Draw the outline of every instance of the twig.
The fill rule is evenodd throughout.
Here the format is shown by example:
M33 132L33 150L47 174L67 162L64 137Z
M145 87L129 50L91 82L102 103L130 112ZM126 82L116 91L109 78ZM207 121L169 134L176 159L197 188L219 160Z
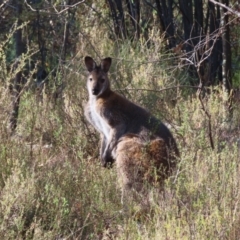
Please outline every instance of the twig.
M214 0L210 0L210 2L214 3L214 4L222 7L226 9L230 12L236 15L240 18L240 13L239 12L234 10L227 6Z
M66 11L71 8L73 8L80 4L85 2L85 0L83 0L81 1L76 3L72 5L64 5L66 8L60 11L57 10L55 6L53 6L54 10L55 10L56 14L60 14L65 11ZM24 2L31 10L35 12L39 11L39 10L40 9L35 9L29 4L28 4L27 0L24 0ZM40 10L41 13L43 11L41 10Z
M5 0L0 6L0 10L4 5L8 5L7 6L10 7L14 9L15 9L17 8L13 6L9 4L8 4L9 0Z
M212 135L212 129L211 116L207 110L203 102L201 94L203 89L204 85L201 78L200 71L198 70L200 70L198 67L197 71L200 79L199 90L197 94L198 94L198 97L202 107L202 109L206 115L208 119L208 132L210 143L212 150L214 150L215 146L214 148L214 143Z
M206 115L208 119L208 132L210 143L212 150L214 150L215 146L214 148L214 143L212 133L212 129L211 116L207 110L202 100L201 93L200 95L201 91L200 90L199 94L199 98L202 108L202 109Z
M173 89L178 88L189 88L200 89L200 87L199 86L183 85L178 85L180 86L175 86L164 88L159 90L153 89L146 89L134 88L130 88L116 89L119 91L124 91L128 90L133 91L147 91L156 92L160 92Z

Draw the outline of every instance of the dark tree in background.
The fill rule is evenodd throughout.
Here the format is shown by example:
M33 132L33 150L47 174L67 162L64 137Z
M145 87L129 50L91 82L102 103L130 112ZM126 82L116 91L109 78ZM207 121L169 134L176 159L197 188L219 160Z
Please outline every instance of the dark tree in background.
M50 92L54 92L62 84L61 73L64 69L64 65L74 51L76 46L78 32L76 31L75 20L75 14L78 8L77 7L82 1L72 0L65 1L57 6L49 2L41 0L33 0L29 1L21 0L7 0L0 4L0 31L1 29L0 41L4 44L0 50L5 50L6 62L0 60L0 65L3 69L5 63L7 66L8 76L12 76L11 82L9 81L12 98L12 106L10 120L10 129L13 134L17 126L17 122L19 110L20 99L23 91L26 87L35 84L35 88L42 90L45 83L49 82ZM32 84L28 83L32 80ZM11 31L13 34L11 38Z
M107 0L111 15L116 36L120 38L129 38L137 41L142 33L143 29L141 23L146 22L150 22L151 16L145 14L146 8L150 8L152 12L156 11L159 21L159 27L166 40L166 50L173 49L180 44L185 55L183 57L187 59L188 63L189 80L192 85L198 85L200 81L203 86L208 86L224 82L228 92L231 88L231 60L230 33L228 16L226 10L222 10L220 6L216 5L210 1L197 0L187 1L181 0L175 1L171 0L137 1ZM229 0L222 0L222 3L229 7ZM149 24L147 30L150 30L152 24ZM225 76L227 73L227 81Z
M14 0L14 5L16 10L15 14L17 18L16 24L16 28L19 28L15 31L14 35L16 58L15 62L14 67L16 71L16 76L15 76L12 88L12 112L10 118L10 128L12 132L14 132L17 126L17 121L19 109L20 98L20 94L22 87L22 73L21 69L18 70L20 62L20 58L23 52L22 31L21 27L20 29L19 27L21 26L22 22L20 18L22 11L22 5L20 1L16 0Z
M232 75L231 70L231 53L230 36L229 17L225 8L222 8L221 12L222 20L221 18L222 36L222 79L223 85L226 91L230 91L232 85L232 81L231 76ZM229 6L229 0L222 0L221 3L225 4L225 6Z
M134 28L135 36L136 39L139 39L140 35L140 4L140 0L136 0L132 1L133 0L127 0L127 5L130 18L131 19L133 28Z
M168 40L168 46L170 49L175 47L176 45L176 41L174 33L175 32L174 25L173 9L173 5L174 1L172 0L167 0L169 1L163 0L162 1L156 0L156 6L158 15L160 22L160 27L162 32L165 33L165 36Z

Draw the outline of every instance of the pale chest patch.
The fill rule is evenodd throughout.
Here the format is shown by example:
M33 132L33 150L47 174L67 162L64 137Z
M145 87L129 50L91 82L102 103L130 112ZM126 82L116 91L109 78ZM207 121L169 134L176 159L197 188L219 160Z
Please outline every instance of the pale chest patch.
M90 105L90 111L91 117L94 123L96 129L103 134L104 134L104 136L108 139L110 131L110 127L105 119L101 117L99 112L96 109L96 102L92 103Z

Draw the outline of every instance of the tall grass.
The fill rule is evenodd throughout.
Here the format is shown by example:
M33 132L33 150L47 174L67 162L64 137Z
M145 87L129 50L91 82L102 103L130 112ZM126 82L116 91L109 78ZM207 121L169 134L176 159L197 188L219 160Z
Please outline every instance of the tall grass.
M133 209L132 214L126 214L122 211L121 196L114 166L111 170L102 168L98 158L99 136L86 122L82 110L87 98L84 70L82 56L89 55L96 56L88 42L83 41L79 51L79 59L72 59L72 68L67 69L62 78L66 85L61 99L56 103L46 97L42 103L37 103L35 93L30 90L22 93L17 132L14 136L9 136L7 127L11 105L10 97L6 88L0 88L0 119L2 123L0 130L0 239L7 239L169 239L240 239L240 205L239 148L238 143L240 118L238 105L234 106L233 116L228 126L224 125L223 102L221 92L210 95L204 99L204 103L211 116L212 132L215 149L210 148L207 118L194 92L190 90L186 91L175 87L179 82L183 82L186 75L175 66L173 57L162 54L161 39L155 35L150 36L150 45L140 41L138 44L127 43L112 43L105 34L98 31L98 36L91 36L95 31L90 31L89 36L99 56L105 57L109 55L114 58L111 70L112 88L134 101L144 106L169 125L178 143L181 155L177 168L172 177L166 180L164 191L160 194L153 194L151 211L144 216L137 216L137 212Z

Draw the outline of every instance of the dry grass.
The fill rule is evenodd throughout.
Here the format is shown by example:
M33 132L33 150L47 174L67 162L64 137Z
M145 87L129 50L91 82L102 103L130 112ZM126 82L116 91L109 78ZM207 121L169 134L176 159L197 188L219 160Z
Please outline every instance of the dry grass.
M159 37L152 36L153 47L149 48L140 43L137 47L127 43L119 45L109 41L102 31L97 31L98 36L92 36L96 32L91 30L88 36L96 46L96 51L103 57L108 56L115 57L111 71L112 87L128 98L146 107L154 114L169 124L180 149L181 157L175 173L165 181L164 191L151 196L151 214L146 214L139 224L134 215L127 216L122 212L121 195L117 181L116 168L105 169L100 166L98 155L98 134L87 124L83 114L83 105L86 100L85 79L83 66L74 58L72 62L72 69L67 69L62 77L66 85L63 98L55 104L49 100L44 100L42 104L37 104L34 92L26 91L21 97L20 115L16 135L10 136L7 126L11 109L10 95L4 84L0 91L0 135L0 239L150 239L174 239L239 239L240 231L240 208L239 145L240 123L239 104L235 104L232 118L226 123L221 93L212 94L203 101L211 116L213 137L215 149L210 149L207 118L194 94L176 88L162 91L147 91L139 89L159 90L164 87L174 86L178 80L184 80L185 75L170 64L172 59L165 60L160 52L161 48ZM85 43L84 38L78 50L80 58L93 52L89 42ZM176 105L171 105L172 99Z

